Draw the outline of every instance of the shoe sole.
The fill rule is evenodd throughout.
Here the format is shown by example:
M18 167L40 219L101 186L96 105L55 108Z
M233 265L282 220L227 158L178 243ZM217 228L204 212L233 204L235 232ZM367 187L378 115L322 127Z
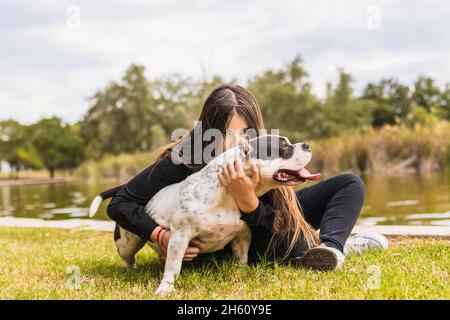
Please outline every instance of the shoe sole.
M302 267L322 271L331 271L337 269L338 265L338 259L336 255L328 250L323 248L317 247L318 248L313 248L308 251L300 258L293 260L294 264L296 264Z

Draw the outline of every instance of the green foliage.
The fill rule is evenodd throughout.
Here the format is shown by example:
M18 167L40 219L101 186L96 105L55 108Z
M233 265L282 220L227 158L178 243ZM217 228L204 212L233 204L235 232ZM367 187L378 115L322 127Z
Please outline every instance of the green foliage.
M13 172L15 172L17 177L18 177L20 169L27 168L37 169L42 167L42 162L36 150L31 141L31 131L29 126L25 126L13 120L8 120L0 122L0 159L8 162L12 168Z
M267 129L281 129L288 133L294 132L305 135L310 125L311 114L315 111L318 101L310 92L311 85L306 81L307 74L301 65L302 61L298 56L294 61L281 70L274 71L270 70L255 78L249 82L248 88L256 97L261 108Z
M8 120L0 122L0 157L9 163L13 169L18 169L21 163L20 152L21 147L26 143L26 132L25 128L21 124L16 121L12 120Z
M108 155L99 160L90 160L83 162L76 170L74 175L82 180L88 180L92 182L99 182L102 180L112 180L118 183L123 183L130 179L146 167L155 161L157 153L140 152L138 153L130 154Z
M83 149L84 143L81 137L71 131L70 126L63 123L60 119L54 117L47 119L43 119L31 126L32 135L31 138L31 142L43 164L49 171L51 177L53 177L55 169L67 169L74 168L79 164L80 164L84 157Z
M329 83L325 102L321 101L311 93L311 85L306 79L307 73L302 66L302 61L298 56L294 61L281 70L275 71L268 71L250 81L249 86L250 91L254 93L258 100L268 128L279 128L283 134L287 135L296 140L334 136L344 131L363 126L370 123L371 119L370 109L371 101L358 101L352 97L351 76L339 69L339 81L335 88Z
M435 85L435 81L431 78L422 76L420 76L414 84L414 92L412 96L412 99L416 105L421 106L426 110L429 111L435 106L440 104L441 96L441 92L439 88Z
M79 129L78 125L69 126L63 123L61 119L54 117L47 119L43 119L32 125L24 126L13 120L9 120L0 122L0 159L7 161L17 173L21 168L28 168L39 169L45 167L49 172L52 178L56 169L69 169L78 166L84 159L84 142L79 133Z
M144 75L145 67L131 64L120 83L111 83L104 89L99 91L91 98L92 104L81 123L81 133L87 144L86 152L88 157L97 159L106 154L115 154L147 151L160 146L168 141L172 131L179 128L189 129L200 113L203 101L209 91L213 89L213 85L218 85L223 82L219 77L215 77L210 83L198 83L190 78L185 78L179 75L174 75L158 78L153 81L148 81Z
M98 160L110 155L120 155L126 153L145 153L168 143L174 130L179 128L190 129L198 118L205 100L212 90L226 81L217 75L208 81L199 81L176 74L150 79L146 79L144 66L131 64L120 81L109 83L90 98L90 107L81 121L71 126L64 124L58 119L45 119L34 125L24 126L14 120L0 121L0 159L8 161L14 169L45 167L52 172L56 169L74 167L84 158ZM361 95L355 97L352 76L343 69L338 69L338 82L326 84L326 95L322 100L314 94L301 58L297 56L293 60L277 70L267 70L249 80L247 86L258 99L267 129L280 129L280 133L288 136L294 141L331 138L348 134L358 134L368 128L380 129L387 125L394 126L405 126L411 129L418 125L433 126L441 120L450 120L450 83L441 89L431 77L419 76L410 87L390 77L373 83L368 83ZM365 156L363 152L357 162L362 163Z
M17 148L17 154L20 161L23 165L25 167L32 168L36 169L41 168L45 165L44 164L37 151L34 146L31 145L31 146L27 148L21 147Z
M361 99L367 101L371 101L375 104L372 110L372 125L375 127L379 127L388 124L394 125L401 119L406 118L410 112L411 106L411 99L410 92L408 87L398 83L398 81L394 79L383 79L378 83L369 83L363 93Z
M417 107L412 108L411 112L408 115L403 121L403 123L409 127L413 127L417 125L425 125L432 126L438 122L439 122L439 118L437 114L436 113L436 108L432 108L431 112L427 111L424 107L420 106L415 106Z

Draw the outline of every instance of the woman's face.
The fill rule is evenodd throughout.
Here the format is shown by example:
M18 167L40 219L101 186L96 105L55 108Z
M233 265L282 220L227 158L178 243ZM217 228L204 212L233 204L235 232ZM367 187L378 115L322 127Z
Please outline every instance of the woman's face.
M232 118L228 126L224 141L224 151L230 148L231 147L233 147L238 140L237 139L245 130L249 129L249 127L245 119L243 118L239 115L235 114Z

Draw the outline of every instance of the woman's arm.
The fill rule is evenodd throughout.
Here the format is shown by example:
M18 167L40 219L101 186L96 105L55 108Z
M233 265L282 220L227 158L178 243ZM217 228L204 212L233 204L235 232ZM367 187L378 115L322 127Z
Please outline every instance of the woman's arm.
M187 167L181 164L177 165L171 161L170 156L167 156L143 170L126 184L111 201L107 210L109 216L124 228L138 235L145 240L155 240L155 230L158 225L145 211L145 207L149 200L158 192L165 187L172 184L177 183L185 179L190 173Z
M225 186L232 195L241 211L246 212L253 212L257 207L259 202L255 191L259 181L259 170L255 163L251 165L252 175L250 178L245 174L240 160L236 160L232 163L229 163L220 170L219 175L219 179L223 186Z
M252 177L246 176L242 167L242 164L238 160L231 164L227 164L219 174L219 180L235 198L236 202L242 213L241 217L249 226L253 234L257 228L260 233L261 228L265 231L272 232L273 228L275 214L274 213L274 209L266 203L268 199L266 195L261 197L261 199L257 198L255 190L259 182L259 171L257 166L253 164L252 167Z
M266 195L258 199L258 204L255 210L251 212L245 212L241 210L242 213L241 218L243 220L247 223L251 230L253 235L254 233L263 231L268 233L272 233L274 224L275 214L275 210L271 206L267 204Z
M190 173L186 166L182 165L176 165L171 161L170 156L166 157L153 164L142 171L125 185L111 201L107 209L108 216L119 224L123 228L134 233L147 241L149 240L155 243L160 244L166 249L170 238L170 229L164 232L160 232L161 228L145 211L145 207L149 200L160 190L169 185L180 182L186 178ZM184 261L191 261L199 254L201 243L199 239L194 238L185 252ZM157 239L158 232L160 237Z

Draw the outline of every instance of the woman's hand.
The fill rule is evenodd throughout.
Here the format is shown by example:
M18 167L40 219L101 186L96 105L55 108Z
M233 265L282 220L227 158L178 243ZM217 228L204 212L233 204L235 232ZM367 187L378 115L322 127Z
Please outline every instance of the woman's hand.
M200 240L201 239L195 238L191 240L183 258L183 261L191 261L196 257L197 257L200 252L200 248L202 244ZM161 241L161 249L163 256L163 257L167 257L167 250L171 235L170 231L168 229L167 231L163 233ZM151 240L152 242L157 243L156 240L156 234L159 228L156 228L154 232L152 233ZM155 233L155 235L152 234Z
M240 210L246 213L254 211L257 207L259 203L259 200L255 192L257 186L259 182L259 170L256 164L251 164L252 173L252 177L247 177L244 172L241 160L235 160L234 163L229 163L220 170L219 175L219 180L233 196Z
M183 258L183 261L191 261L195 258L197 257L200 252L199 248L201 243L199 239L195 238L191 240ZM167 255L167 250L171 235L169 229L162 237L162 248L163 256L166 257Z

